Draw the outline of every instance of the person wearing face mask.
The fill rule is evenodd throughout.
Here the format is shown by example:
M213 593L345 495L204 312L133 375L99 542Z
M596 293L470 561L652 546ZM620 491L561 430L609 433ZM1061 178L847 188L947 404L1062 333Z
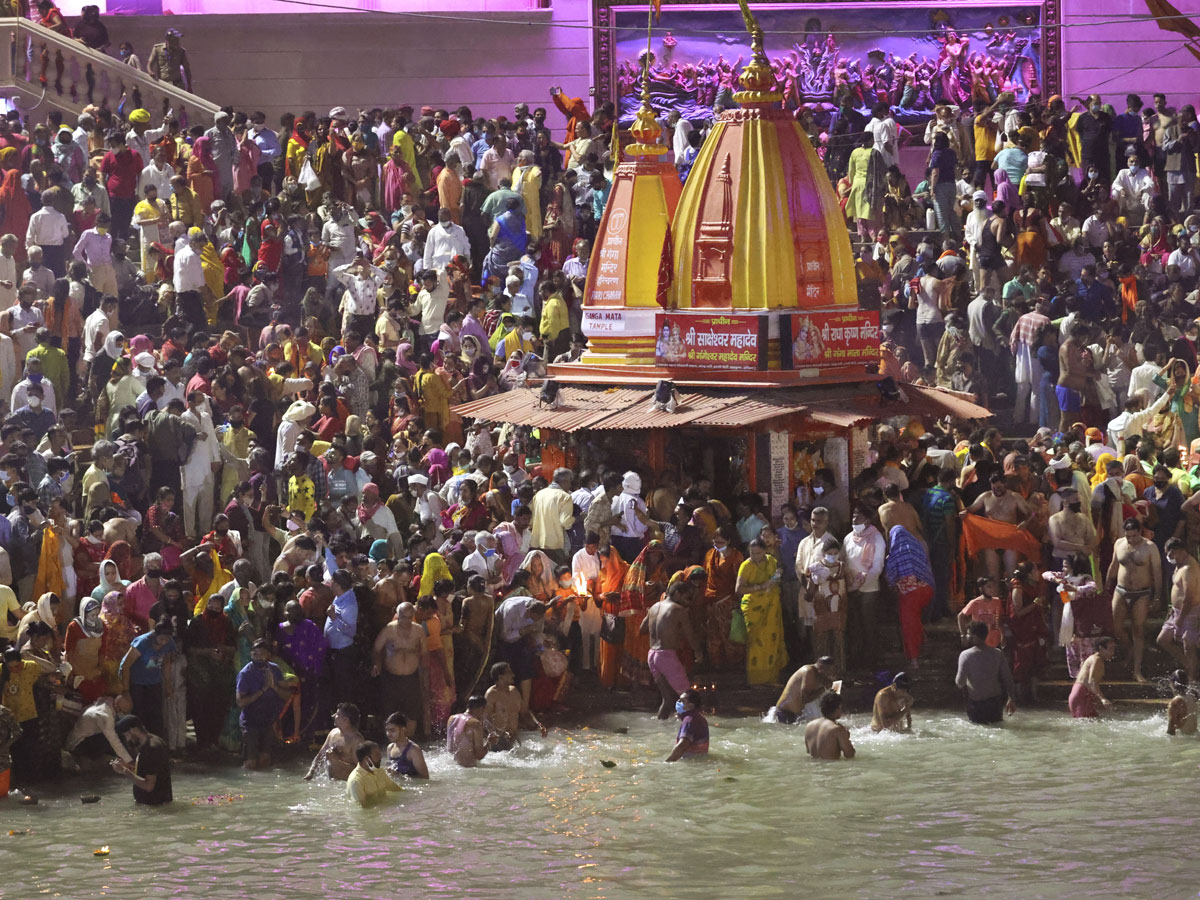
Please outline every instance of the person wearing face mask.
M846 563L846 574L848 591L847 628L848 643L847 650L848 661L851 667L864 668L869 666L878 658L877 636L878 632L877 609L880 592L880 577L884 568L886 548L883 536L870 520L865 510L859 508L853 513L851 532L843 541L842 550Z
M1097 549L1097 534L1090 512L1084 512L1082 499L1074 488L1068 487L1059 492L1064 504L1062 509L1050 517L1048 527L1048 535L1051 545L1051 553L1055 561L1055 568L1061 568L1062 562L1078 555L1088 556Z
M14 399L14 412L5 419L5 425L15 425L22 429L29 428L38 442L56 422L55 413L45 407L43 396L49 386L48 382L39 383L29 384L23 389L24 398L20 404ZM16 389L21 389L23 385L18 385Z
M1112 124L1112 117L1104 110L1100 95L1092 94L1084 100L1074 98L1083 105L1085 111L1072 115L1069 126L1074 133L1080 149L1080 159L1090 167L1094 166L1097 172L1107 184L1109 180L1110 168L1110 144Z
M243 765L248 771L269 767L274 744L274 726L285 700L291 696L292 690L279 666L270 661L270 641L260 638L253 644L250 662L238 673L236 685L236 700L239 710L239 723L242 731Z
M1124 216L1129 227L1136 227L1141 225L1153 199L1158 193L1152 172L1141 165L1134 150L1127 158L1127 165L1118 173L1111 186L1111 196Z
M197 437L180 468L183 506L182 513L186 533L191 538L197 537L207 523L212 521L214 502L215 477L221 468L221 458L218 439L214 429L206 395L200 391L193 391L188 394L188 409L180 417L182 422L195 430Z

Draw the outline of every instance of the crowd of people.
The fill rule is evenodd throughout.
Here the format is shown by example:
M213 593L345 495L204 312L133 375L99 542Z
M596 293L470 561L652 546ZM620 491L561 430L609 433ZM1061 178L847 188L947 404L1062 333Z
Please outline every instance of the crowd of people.
M1052 648L1061 648L1076 684L1070 711L1085 717L1104 707L1104 664L1125 650L1130 677L1142 681L1148 616L1169 608L1157 645L1178 665L1183 703L1200 664L1200 449L1193 250L1194 116L1165 107L1113 117L1096 101L1081 113L990 105L965 133L939 110L933 122L930 189L889 205L862 186L899 138L881 108L848 158L848 214L864 239L858 273L865 304L883 308L882 374L1014 401L1017 439L965 422L877 424L867 464L840 485L829 467L815 470L773 518L757 493L718 497L712 471L618 467L573 440L459 416L453 406L536 380L547 361L574 361L586 346L578 328L590 243L611 187L613 110L550 90L565 127L521 103L511 119L426 107L291 114L273 131L262 114L223 109L210 127L99 108L29 123L16 110L0 121L0 569L0 776L23 788L61 777L83 755L112 755L144 803L170 799L170 756L239 754L247 769L267 767L282 745L324 741L308 772L348 780L350 795L365 805L396 786L385 773L428 774L417 740L440 739L460 766L508 749L572 699L572 687L659 692L659 718L682 718L673 759L706 752L709 738L696 676L734 672L749 685L786 684L773 712L778 723L814 718L804 737L813 756L852 755L834 676L867 676L892 658L905 669L875 700L879 728L906 725L928 622L955 621L967 644L957 675L974 721L992 722L1034 694ZM672 116L667 136L683 168L701 142L697 129ZM920 202L933 204L939 238L909 243ZM1080 186L1065 173L1076 160L1087 168Z

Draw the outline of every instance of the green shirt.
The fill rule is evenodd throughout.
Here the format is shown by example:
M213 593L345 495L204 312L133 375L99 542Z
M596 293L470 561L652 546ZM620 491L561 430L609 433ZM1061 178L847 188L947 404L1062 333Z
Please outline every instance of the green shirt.
M26 359L35 358L41 360L43 375L54 385L56 404L59 409L69 407L70 402L67 396L69 381L69 366L66 354L62 349L47 344L39 344L28 351Z

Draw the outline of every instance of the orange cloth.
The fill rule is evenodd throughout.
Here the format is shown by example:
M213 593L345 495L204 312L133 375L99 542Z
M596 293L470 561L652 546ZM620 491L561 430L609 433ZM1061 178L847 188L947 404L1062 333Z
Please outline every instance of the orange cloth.
M983 549L1012 550L1020 553L1031 561L1038 562L1041 558L1041 546L1033 535L1010 524L969 513L962 521L963 536L966 552L969 557L976 557Z

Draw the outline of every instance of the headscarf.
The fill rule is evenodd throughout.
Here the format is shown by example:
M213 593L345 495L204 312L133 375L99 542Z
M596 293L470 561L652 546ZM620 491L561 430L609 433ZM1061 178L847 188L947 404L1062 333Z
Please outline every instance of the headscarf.
M126 585L125 581L121 580L119 563L115 560L111 559L106 556L101 562L99 568L99 581L98 586L102 597L106 597L112 592L121 593L124 589ZM110 581L106 576L107 567L111 564L117 571L117 581Z
M1009 212L1022 208L1023 204L1020 197L1018 188L1009 179L1007 172L1002 168L997 168L993 174L996 190L996 200L1003 202Z
M452 576L443 556L436 552L431 552L424 559L419 591L419 596L433 596L435 582L443 580L452 580Z
M427 453L429 482L436 487L444 483L451 475L448 458L444 449L435 447Z
M124 541L116 541L110 547L106 554L105 558L116 562L120 576L126 581L132 580L132 576L135 569L135 565L130 544Z
M1137 455L1132 453L1124 455L1123 462L1123 472L1125 476L1134 475L1144 475L1144 471L1140 460Z
M1097 487L1105 482L1108 478L1107 471L1107 467L1109 463L1115 460L1114 455L1107 453L1102 453L1097 459L1094 472L1090 480L1091 487Z
M378 539L373 541L369 549L368 556L370 560L377 562L381 562L389 557L389 546L387 541L383 539Z
M542 550L529 550L518 569L530 572L537 583L530 588L535 596L540 595L546 599L553 597L557 588L557 582L554 576L554 565L551 559ZM534 574L532 566L535 559L541 560L541 575Z
M88 624L89 615L95 612L98 617L102 602L89 596L81 602L80 613L75 620L87 638L97 638L102 636L105 627L103 621L97 618L93 626Z
M665 586L667 579L661 570L665 564L666 547L662 541L651 540L630 566L622 584L620 609L622 613L629 612L645 611L648 606L646 594L646 587L648 583L659 581ZM647 555L657 551L663 557L654 571L648 569Z
M207 172L211 173L214 179L214 187L219 187L219 177L212 151L212 142L210 138L202 136L196 139L192 146L192 156L197 158ZM220 196L220 190L213 191Z
M108 333L104 339L103 350L104 354L115 361L122 356L122 351L117 342L124 340L124 335L119 331L113 330Z
M154 344L151 338L143 334L144 335L137 335L130 339L129 344L131 357L135 357L139 354L144 353L152 353L154 349Z
M698 575L707 578L707 573L703 566L699 565L693 565L676 572L672 575L668 582L668 587L680 581L689 581L693 576Z
M417 365L407 357L413 350L411 343L404 342L397 345L395 356L395 361L402 374L409 376L414 375L417 371Z
M902 579L912 579L924 585L932 586L935 584L926 547L901 525L894 525L889 532L889 551L885 566L885 572L888 582L896 587Z
M51 599L57 595L50 592L45 592L39 598L36 604L36 611L37 619L49 626L57 633L58 629L57 619L51 604Z
M378 486L373 482L365 485L362 490L361 501L357 508L357 513L360 523L365 524L372 518L382 505L380 498Z
M139 631L136 626L124 613L124 600L122 594L117 591L111 591L105 595L101 603L100 621L104 623L106 635L105 645L111 646L122 655Z

